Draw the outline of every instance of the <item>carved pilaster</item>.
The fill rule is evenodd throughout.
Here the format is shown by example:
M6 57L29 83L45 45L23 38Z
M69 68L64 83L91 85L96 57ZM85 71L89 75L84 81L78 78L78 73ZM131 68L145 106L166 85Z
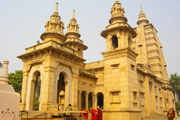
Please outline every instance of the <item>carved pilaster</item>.
M79 69L77 68L72 68L72 75L73 73L72 78L72 96L71 97L73 110L78 110L78 80L79 76L78 78L79 74Z
M21 100L20 106L20 110L25 110L26 106L26 99L27 91L28 77L28 65L26 64L24 64L23 69L23 76L22 87Z
M86 91L85 97L85 101L86 109L88 109L88 105L89 107L88 103L89 104L88 102L88 98L89 92Z
M150 90L149 86L150 88L149 84L149 80L148 76L145 76L145 82L144 80L145 90L145 94L146 92L145 97L145 103L146 109L146 113L149 114L150 110L150 103L149 105L150 101L150 93L149 95L150 91Z
M41 110L48 110L48 105L53 104L54 86L55 88L55 68L56 64L55 60L53 63L51 60L52 59L47 59L43 64L45 69L44 70L44 80L42 88L43 86L43 93L41 93L43 99L41 99L42 104L41 106Z

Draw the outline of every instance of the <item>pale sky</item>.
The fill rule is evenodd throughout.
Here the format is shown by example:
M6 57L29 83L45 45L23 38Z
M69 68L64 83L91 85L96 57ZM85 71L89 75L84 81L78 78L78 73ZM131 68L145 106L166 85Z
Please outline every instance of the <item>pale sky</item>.
M59 14L61 18L65 25L64 33L66 33L68 23L72 16L73 9L77 10L76 11L76 18L80 28L81 39L88 48L84 53L84 57L87 61L86 62L98 61L103 59L101 52L105 51L106 47L105 39L100 36L101 31L109 24L108 22L110 18L110 10L116 0L0 0L0 60L1 62L6 59L10 60L9 68L9 72L13 72L16 70L21 70L23 65L22 61L16 57L26 52L25 51L25 48L35 45L37 40L40 40L40 35L44 32L44 28L45 22L49 20L50 15L52 15L55 7L55 3L58 2L59 4ZM144 12L149 20L154 26L158 31L158 35L161 42L163 46L163 50L165 58L167 64L167 68L169 75L176 72L180 75L180 21L180 0L120 0L122 5L125 10L125 14L128 20L128 23L133 27L138 26L136 24L140 10L140 4L142 4Z

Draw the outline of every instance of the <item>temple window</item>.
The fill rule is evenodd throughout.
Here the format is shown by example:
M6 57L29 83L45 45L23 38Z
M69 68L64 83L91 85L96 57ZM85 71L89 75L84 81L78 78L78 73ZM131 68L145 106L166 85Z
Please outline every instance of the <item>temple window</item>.
M118 39L116 35L115 35L113 36L112 37L112 45L114 49L118 48Z

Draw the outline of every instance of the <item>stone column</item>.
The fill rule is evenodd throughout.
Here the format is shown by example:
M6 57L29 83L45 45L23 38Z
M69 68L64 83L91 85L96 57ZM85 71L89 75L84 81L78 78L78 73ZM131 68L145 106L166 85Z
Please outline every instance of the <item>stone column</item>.
M111 51L112 49L112 43L111 36L109 34L106 39L106 43L107 51Z
M69 85L70 83L66 81L65 84L65 96L64 100L65 98L64 107L65 109L68 105L69 103L70 105L69 96L69 92L70 94L69 89Z
M120 38L119 42L120 40L120 44L119 48L122 49L120 48L125 48L125 41L126 43L125 38L125 32L123 31L122 30L120 34Z
M28 85L27 87L28 83L29 71L30 65L29 65L25 62L24 61L23 70L23 76L22 87L21 92L22 90L21 95L20 111L21 110L26 110L26 105L27 91Z
M145 76L144 87L145 85L145 108L146 106L145 110L146 108L146 113L149 114L150 110L150 103L149 105L150 101L150 95L149 91L150 93L149 88L149 80L148 76Z
M97 108L97 94L93 94L93 107L96 108Z
M162 109L165 110L165 91L162 87L162 94L161 92L162 98Z
M26 70L27 66L28 65L24 64L23 75L22 88L21 97L20 110L25 110L26 108L26 103L27 91L28 77L28 71Z
M79 92L79 110L82 108L81 103L81 95L82 91L80 89Z
M54 82L55 84L54 80L55 82L55 68L56 64L54 60L52 63L51 59L48 59L43 63L44 67L44 80L42 88L43 86L43 93L41 93L42 97L42 101L40 102L42 102L41 106L41 110L48 110L49 106L49 105L53 104L54 86L55 88ZM57 109L58 111L58 107L57 105Z
M150 100L151 98L151 102L152 104L151 103L152 108L152 112L155 112L156 111L155 98L155 94L154 83L154 79L152 82L152 92Z
M71 95L72 100L72 104L73 110L78 110L78 75L74 73L73 72L72 79L72 97Z
M118 48L120 48L121 44L120 37L120 33L118 32L116 36L117 36L118 40Z
M88 98L89 92L86 91L85 100L86 109L88 109Z
M124 47L126 48L130 48L130 43L128 42L131 42L127 39L129 39L128 32L126 31L124 31Z

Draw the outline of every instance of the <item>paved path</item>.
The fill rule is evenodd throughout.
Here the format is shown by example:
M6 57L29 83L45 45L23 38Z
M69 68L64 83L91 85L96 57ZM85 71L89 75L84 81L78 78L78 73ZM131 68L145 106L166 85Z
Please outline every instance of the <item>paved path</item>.
M180 116L179 116L174 120L180 120Z

